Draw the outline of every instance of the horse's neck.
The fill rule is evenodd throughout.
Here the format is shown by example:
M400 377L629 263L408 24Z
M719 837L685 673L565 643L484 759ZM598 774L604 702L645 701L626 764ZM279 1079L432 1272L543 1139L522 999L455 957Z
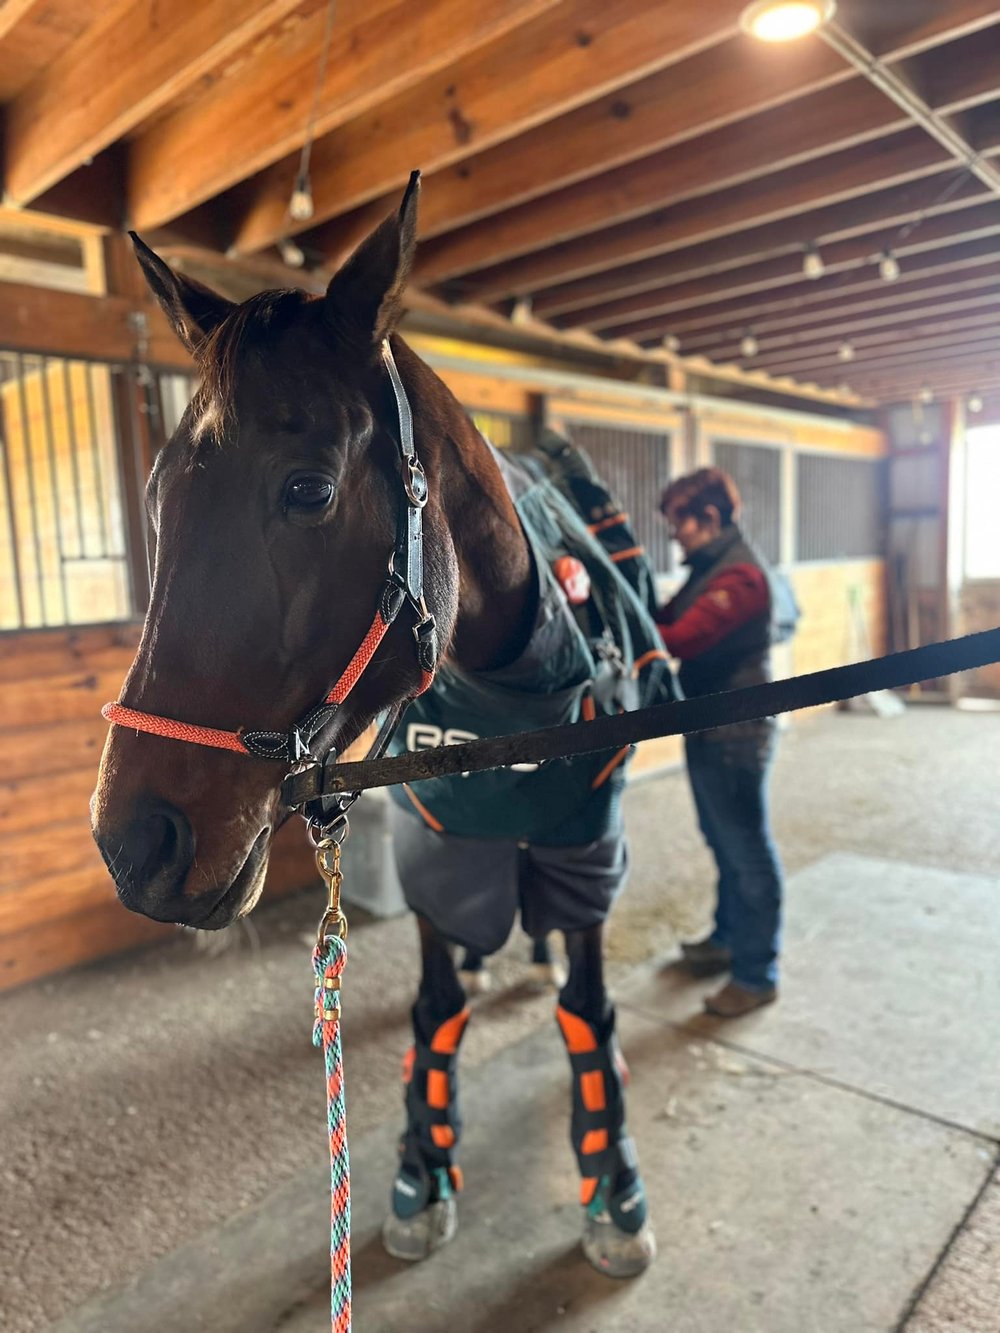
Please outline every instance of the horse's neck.
M459 612L448 655L467 671L501 667L519 656L529 636L537 607L531 554L511 498L494 455L457 401L430 370L420 362L421 372L415 377L423 403L415 405L417 419L434 421L427 441L459 565Z

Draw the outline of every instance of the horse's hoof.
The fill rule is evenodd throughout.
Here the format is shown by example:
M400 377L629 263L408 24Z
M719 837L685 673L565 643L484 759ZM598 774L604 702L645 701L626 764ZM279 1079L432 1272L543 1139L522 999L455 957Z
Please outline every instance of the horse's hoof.
M493 979L489 971L484 967L471 971L459 970L458 975L459 981L468 997L486 994L492 987Z
M628 1233L620 1229L607 1217L599 1219L586 1214L582 1247L587 1259L597 1271L616 1278L629 1278L642 1273L650 1265L656 1254L655 1236L648 1222L644 1222L636 1233Z
M458 1222L456 1201L454 1197L432 1203L412 1218L403 1219L390 1212L383 1226L382 1237L385 1249L392 1257L411 1262L418 1262L426 1258L435 1250L448 1243L456 1234Z
M532 989L540 992L552 990L559 991L565 986L568 975L566 967L561 960L554 960L547 963L531 963L529 974L529 984Z

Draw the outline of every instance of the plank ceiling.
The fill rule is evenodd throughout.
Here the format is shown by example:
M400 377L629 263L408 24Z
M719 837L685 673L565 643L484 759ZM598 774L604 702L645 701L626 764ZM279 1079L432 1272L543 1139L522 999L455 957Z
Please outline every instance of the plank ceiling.
M951 148L818 34L781 47L757 43L738 28L744 0L337 0L323 84L316 86L329 9L323 0L8 0L0 6L0 92L5 114L5 203L115 227L134 226L150 239L252 265L278 258L277 243L294 236L316 277L330 270L397 199L412 166L425 173L415 288L446 302L525 317L578 333L661 348L666 336L681 353L830 389L843 385L872 401L1000 386L1000 3L983 0L840 0L837 28L909 89L912 104L938 114ZM309 123L315 134L310 173L315 212L309 222L292 222L288 205ZM880 278L877 257L889 247L901 267L895 282ZM802 260L811 246L823 257L823 276L805 277ZM758 349L746 357L748 330Z

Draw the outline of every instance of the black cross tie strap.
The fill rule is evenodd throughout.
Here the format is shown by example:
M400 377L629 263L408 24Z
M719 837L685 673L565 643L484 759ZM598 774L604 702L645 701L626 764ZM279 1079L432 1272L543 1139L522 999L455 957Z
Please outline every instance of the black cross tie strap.
M535 763L599 751L614 751L642 740L690 733L847 699L872 691L890 689L969 670L1000 661L1000 628L866 661L750 687L561 726L430 749L391 758L345 764L311 765L286 779L281 791L285 803L293 809L323 793L329 795L467 772L476 772L522 763Z

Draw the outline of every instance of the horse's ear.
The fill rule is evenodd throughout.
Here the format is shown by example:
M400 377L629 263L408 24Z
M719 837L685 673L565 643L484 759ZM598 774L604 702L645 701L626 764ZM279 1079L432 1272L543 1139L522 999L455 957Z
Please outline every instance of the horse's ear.
M129 232L135 253L150 288L182 342L193 355L197 356L206 339L236 306L231 302L201 283L174 272L158 255L147 246L135 232Z
M393 331L403 312L403 299L416 247L417 206L420 184L420 171L412 171L399 211L385 219L361 244L330 282L326 296L328 313L336 327L368 345L377 345Z

